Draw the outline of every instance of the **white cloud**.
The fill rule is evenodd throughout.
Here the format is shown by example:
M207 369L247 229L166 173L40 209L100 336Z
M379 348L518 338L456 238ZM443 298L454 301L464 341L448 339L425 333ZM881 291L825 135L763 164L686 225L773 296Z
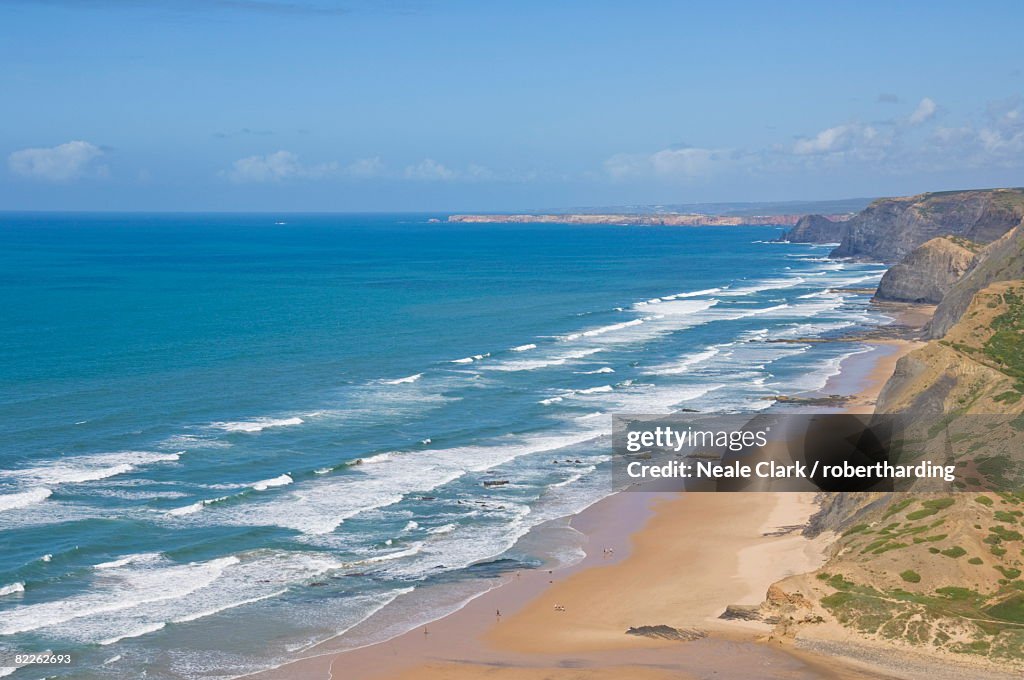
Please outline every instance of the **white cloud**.
M256 155L240 159L234 162L230 170L222 174L235 183L249 183L276 182L291 179L315 179L325 177L337 171L337 163L328 163L313 165L302 164L297 155L288 151L281 150L264 156Z
M1000 160L1006 160L1017 157L1024 152L1024 110L1018 98L990 103L987 113L988 121L978 132L978 138L985 151Z
M29 148L16 151L8 155L8 166L12 173L29 178L57 182L74 180L86 176L104 176L108 173L106 166L97 166L92 162L104 154L98 146L79 140L47 148Z
M499 179L497 175L490 169L484 166L476 164L470 164L461 176L465 177L466 179L478 181L487 181Z
M842 150L850 139L852 128L848 125L840 125L823 130L813 137L799 140L794 145L793 152L798 155L805 155L827 153Z
M689 147L674 147L651 153L618 153L603 162L603 176L616 180L672 179L691 180L723 173L746 180L755 177L805 176L809 173L855 171L901 175L951 171L966 168L1024 168L1024 97L1014 97L1006 100L990 102L984 111L955 125L921 125L945 113L933 99L923 98L909 117L868 124L854 121L833 125L789 143L776 143L748 149L716 149Z
M981 123L968 122L956 127L937 127L929 139L927 152L921 154L927 158L931 167L940 168L983 167L1021 167L1024 163L1024 109L1019 98L990 102Z
M384 174L385 170L385 165L379 157L370 157L356 160L345 167L345 174L357 178L369 178L378 177Z
M614 179L623 179L651 177L665 179L693 179L708 175L729 163L732 155L731 151L691 147L666 148L649 154L618 154L604 161L604 171Z
M937 105L932 99L925 97L920 102L915 110L910 116L908 120L913 125L917 125L927 121L933 117L937 110Z
M875 126L856 123L847 123L824 129L812 137L799 139L792 147L792 155L810 160L816 157L826 158L832 161L849 158L861 160L877 160L884 156L893 142L894 132L890 129L880 129Z
M458 176L456 172L437 162L428 158L417 164L408 166L405 169L404 176L408 179L435 181L447 181L455 179Z

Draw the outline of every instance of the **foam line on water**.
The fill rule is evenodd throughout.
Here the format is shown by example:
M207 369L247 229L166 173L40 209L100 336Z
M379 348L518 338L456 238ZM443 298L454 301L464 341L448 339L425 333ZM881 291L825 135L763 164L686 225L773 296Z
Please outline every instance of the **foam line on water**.
M413 383L419 380L423 376L422 372L405 377L391 380L385 380L383 384L393 385L408 384Z
M522 436L509 435L486 445L470 445L445 449L422 449L412 452L385 453L364 459L360 465L351 466L341 474L316 477L295 485L294 490L264 500L220 506L208 506L204 512L186 516L200 522L258 526L275 525L296 530L311 536L329 534L344 522L358 514L396 504L408 495L427 493L472 472L480 472L533 453L553 451L597 438L608 433L610 425L598 422L591 427L564 432Z
M577 349L557 353L550 356L533 359L508 361L480 367L484 370L506 372L531 371L564 365L606 350L601 347Z
M304 423L303 419L297 416L281 418L262 417L241 421L235 421L215 422L210 424L210 427L233 433L257 433L267 429L300 425Z
M174 462L180 459L180 453L164 453L148 451L121 451L109 453L91 454L64 457L40 462L32 467L0 471L0 478L14 480L29 484L52 485L81 483L100 480L134 471L142 466L165 462Z
M70 640L106 645L128 638L155 633L170 624L186 623L224 611L282 595L293 585L342 566L336 559L320 553L275 551L264 551L220 557L200 562L176 563L159 556L115 561L97 572L90 590L72 596L9 608L0 622L0 636L37 631Z
M293 483L294 479L289 474L282 474L282 475L269 479L263 480L252 485L252 489L259 491L266 490L270 488L288 485Z
M0 597L24 592L25 588L23 582L17 582L0 587Z
M9 494L0 494L0 512L22 508L44 501L52 495L52 490L44 487L38 487L21 492Z

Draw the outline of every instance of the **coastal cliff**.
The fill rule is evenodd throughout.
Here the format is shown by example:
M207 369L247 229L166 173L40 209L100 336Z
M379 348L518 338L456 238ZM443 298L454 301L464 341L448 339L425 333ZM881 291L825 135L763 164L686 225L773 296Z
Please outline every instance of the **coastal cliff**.
M1024 509L1024 493L1017 491L929 492L927 482L907 493L823 494L822 509L809 525L809 533L835 532L825 564L814 571L774 583L761 607L762 616L780 621L772 635L815 649L850 640L851 631L859 643L975 657L982 663L1001 670L1024 669ZM1018 463L1024 405L1024 280L996 282L976 294L962 317L941 340L933 340L902 358L879 398L876 413L913 414L913 432L905 436L936 452L950 448L950 429L957 444L956 464L972 470L967 483L983 489Z
M952 413L1006 414L1024 411L1024 280L997 282L977 292L960 318L941 338L933 340L898 361L893 375L880 393L876 413L910 413L923 417L939 417Z
M976 263L959 282L953 285L943 298L936 309L935 315L928 329L930 338L940 338L959 320L977 292L997 281L1020 279L1024 279L1024 221L1016 227L980 252Z
M900 262L888 269L883 276L875 296L876 300L938 304L975 262L979 248L976 244L956 237L938 237L925 242Z
M1024 427L1024 228L1019 219L985 248L957 236L927 239L887 273L876 297L939 302L929 327L930 341L900 358L876 401L875 413L902 416L905 430L894 453L901 461L929 459L956 465L961 473L951 489L936 481L918 480L900 492L821 494L821 507L804 532L811 536L832 536L825 564L815 571L781 580L770 588L760 610L763 618L779 621L772 635L814 649L836 649L836 645L851 644L857 649L905 649L973 658L994 671L1024 670L1024 492L1020 491L1022 431ZM991 207L1006 197L990 191L966 198L961 191L946 215L941 210L927 217L927 225L957 228L979 239L992 237L1014 210ZM864 226L888 211L894 242L909 244L922 237L922 206L939 206L927 195L875 203L872 217L851 225L851 243L866 244ZM976 211L966 219L967 205Z
M895 263L925 242L937 237L955 235L977 243L986 244L996 240L1019 223L1024 215L1024 189L991 189L929 193L908 197L879 199L849 220L847 235L832 253L832 257L851 257L856 259Z
M794 243L810 243L814 244L839 243L845 238L849 228L848 220L836 221L823 215L812 214L801 217L793 228L782 235L779 240Z

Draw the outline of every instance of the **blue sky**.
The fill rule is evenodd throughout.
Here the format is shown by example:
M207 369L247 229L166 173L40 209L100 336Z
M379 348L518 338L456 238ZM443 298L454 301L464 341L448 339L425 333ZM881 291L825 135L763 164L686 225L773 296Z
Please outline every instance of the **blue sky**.
M493 210L716 201L804 200L900 194L965 187L1024 185L1024 5L1018 2L636 2L377 0L0 0L0 209L197 210Z

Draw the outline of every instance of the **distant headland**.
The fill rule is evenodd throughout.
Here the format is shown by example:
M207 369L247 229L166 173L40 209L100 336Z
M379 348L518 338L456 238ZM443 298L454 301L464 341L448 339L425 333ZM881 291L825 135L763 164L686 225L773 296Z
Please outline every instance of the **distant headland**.
M597 225L648 226L714 226L769 225L794 226L804 214L732 215L720 215L693 213L623 214L603 213L570 213L568 214L456 214L448 217L449 223L541 223ZM853 213L828 214L824 217L834 222L846 221L853 217Z

